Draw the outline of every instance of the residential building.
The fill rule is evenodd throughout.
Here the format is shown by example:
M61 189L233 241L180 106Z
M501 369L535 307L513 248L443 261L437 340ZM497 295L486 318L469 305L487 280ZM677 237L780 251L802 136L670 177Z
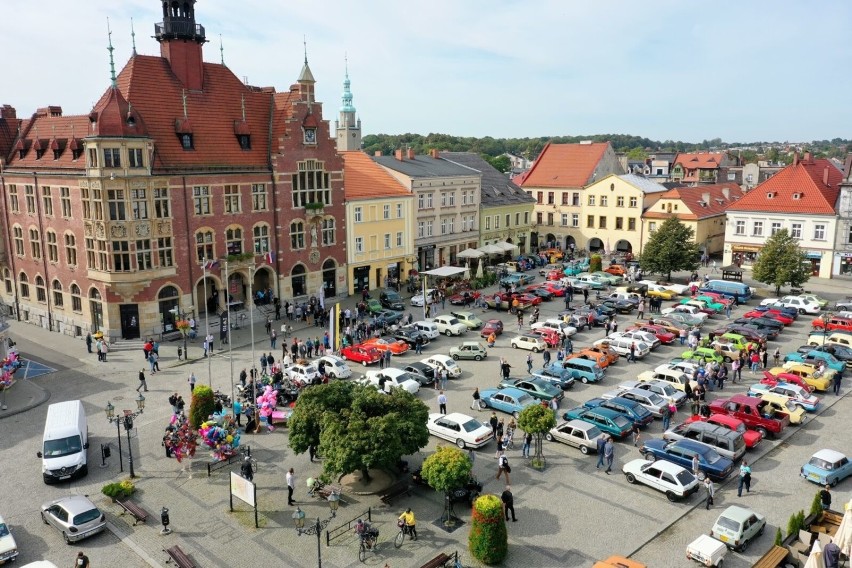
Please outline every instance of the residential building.
M832 260L838 222L835 207L840 193L841 173L828 159L814 159L808 151L801 159L797 153L792 163L726 208L727 218L723 264L728 265L734 262L748 268L758 256L767 238L782 229L787 229L793 238L797 239L809 262L813 276L830 277L832 273Z
M585 245L580 218L585 200L584 187L608 175L624 173L609 142L600 143L584 142L578 144L547 144L529 171L521 177L512 179L536 200L531 238L532 246L545 247L563 247L567 249Z
M642 220L643 211L657 200L667 189L658 183L636 174L610 174L585 187L580 212L578 246L593 251L617 252L637 254L646 240Z
M709 152L705 153L678 153L674 158L670 172L671 181L678 182L684 185L713 184L729 181L741 183L741 179L737 179L737 171L728 172L730 166L739 166L738 158L723 152Z
M344 81L344 90L342 98L342 105L339 112L339 118L335 123L337 146L338 151L342 152L360 150L362 141L361 130L361 121L356 115L356 110L353 104L353 96L350 88L351 84L348 73L348 63Z
M744 195L745 191L734 182L720 184L711 184L696 186L684 186L668 190L659 196L659 199L644 211L642 220L643 247L657 227L668 218L675 217L694 231L695 236L694 241L700 246L701 250L711 255L724 252L726 208Z
M398 149L393 156L373 156L374 160L383 167L416 197L416 231L414 239L416 260L415 270L427 270L437 266L458 265L456 254L469 247L477 248L479 240L479 211L482 176L480 172L441 158L437 150L432 150L428 156L416 156L413 150Z
M771 164L765 161L759 161L755 163L744 164L741 168L742 187L748 190L752 189L761 183L765 181L785 167L785 164Z
M391 280L407 278L414 261L414 233L416 214L413 194L382 167L361 151L342 152L345 164L344 177L344 188L346 203L346 244L349 290L349 294L355 294L364 289L386 287Z
M506 157L509 161L512 172L520 172L528 170L531 166L532 162L526 158L513 154L507 152L500 155Z
M164 5L163 20L154 29L160 55L133 55L87 115L65 116L59 106L46 107L20 122L13 107L3 106L0 132L15 124L15 139L0 173L2 219L15 243L0 264L5 286L0 288L0 300L14 308L18 318L72 336L100 330L113 339L175 333L175 321L183 314L218 317L225 307L240 308L258 291L292 301L324 293L329 298L345 290L343 163L314 94L315 81L306 58L297 82L284 92L247 85L224 64L203 62L204 27L196 23L195 0Z
M848 154L843 169L843 178L840 185L840 195L838 200L837 211L838 218L832 272L834 276L852 277L852 154Z
M529 252L531 223L533 218L535 200L510 180L507 176L493 167L478 154L465 152L440 152L441 158L475 170L481 173L481 197L479 215L479 247L501 241L515 244L519 247L517 252L524 254Z

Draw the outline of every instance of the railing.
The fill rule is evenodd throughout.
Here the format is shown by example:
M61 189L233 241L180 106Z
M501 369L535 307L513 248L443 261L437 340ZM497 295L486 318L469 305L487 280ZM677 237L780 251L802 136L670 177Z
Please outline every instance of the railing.
M351 530L354 523L366 516L368 522L372 522L371 513L371 508L368 508L367 511L340 525L332 529L326 531L326 546L330 546L330 541L342 536Z
M178 36L188 36L203 39L205 38L205 31L204 27L191 21L180 21L170 20L155 24L155 38Z

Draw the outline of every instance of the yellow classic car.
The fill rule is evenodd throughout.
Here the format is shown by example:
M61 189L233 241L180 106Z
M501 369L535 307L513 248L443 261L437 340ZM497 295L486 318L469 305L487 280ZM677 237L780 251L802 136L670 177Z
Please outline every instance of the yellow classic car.
M786 413L789 417L791 424L798 425L804 424L806 412L802 407L795 404L787 397L769 392L761 394L760 398L767 403L763 410L770 410L776 412L781 412Z
M785 363L783 367L775 367L769 370L771 374L776 375L783 373L788 373L796 375L800 377L810 386L819 391L826 391L831 387L831 383L835 373L833 369L826 369L823 373L818 374L815 367L804 363L792 362Z

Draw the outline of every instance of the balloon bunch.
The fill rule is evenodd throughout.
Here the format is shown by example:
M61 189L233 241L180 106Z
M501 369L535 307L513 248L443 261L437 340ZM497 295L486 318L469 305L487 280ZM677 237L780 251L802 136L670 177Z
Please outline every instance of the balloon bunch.
M13 349L8 352L7 357L3 359L0 363L4 372L9 371L7 372L13 373L21 366L21 362L17 350Z
M179 463L186 457L193 457L196 451L198 434L190 427L189 422L185 415L180 414L172 416L170 423L166 428L163 443L169 452L170 456L176 458Z
M236 454L240 441L240 434L233 417L229 415L225 415L221 421L221 425L216 420L210 420L203 423L199 431L202 442L213 450L213 456L215 460L224 460Z
M267 427L270 432L274 430L272 423L272 414L277 403L278 392L271 386L267 385L261 395L257 397L257 403L261 417L266 419Z
M6 370L5 365L0 373L0 391L10 387L15 381L14 380L12 371Z

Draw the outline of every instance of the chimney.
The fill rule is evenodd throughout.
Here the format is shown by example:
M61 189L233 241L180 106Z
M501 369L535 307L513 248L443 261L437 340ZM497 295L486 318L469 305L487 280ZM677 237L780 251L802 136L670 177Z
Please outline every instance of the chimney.
M377 150L374 152L374 156L376 157L380 157L382 156L382 152L381 150Z
M725 200L728 201L730 200L730 189L724 186L721 190Z
M439 150L435 148L431 149L430 150L430 156L435 159L438 159L439 157Z
M792 165L796 166L799 162L799 155L797 150L795 153L794 151L794 156L793 158Z
M0 107L0 119L12 120L16 120L16 109L10 105L6 104Z
M829 180L829 168L827 165L824 169L823 178L823 182L825 186L830 187Z
M397 149L394 154L395 158L400 161L403 161L404 157L403 156L403 150L401 149Z
M710 203L711 195L709 192L704 192L706 193L702 193L702 200L704 204L705 207Z
M408 148L407 152L407 156L409 160L414 160L415 158L415 152L412 148Z
M803 162L806 163L813 163L812 154L810 151L804 153L804 157Z

